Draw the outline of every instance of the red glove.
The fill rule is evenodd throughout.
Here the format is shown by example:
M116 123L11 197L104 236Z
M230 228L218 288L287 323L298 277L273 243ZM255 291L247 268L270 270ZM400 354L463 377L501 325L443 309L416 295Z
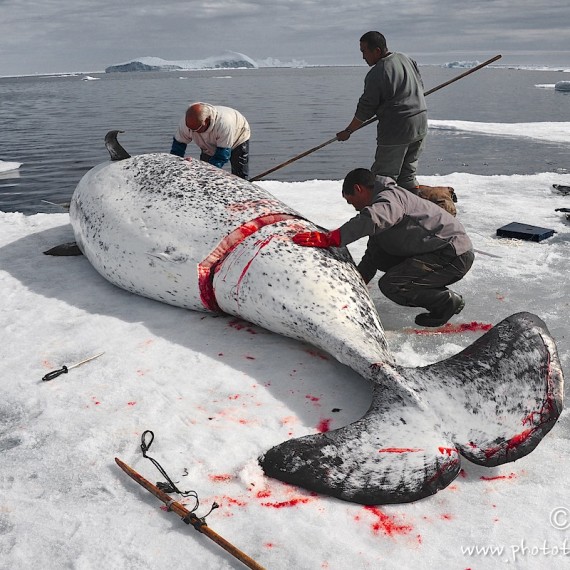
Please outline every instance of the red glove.
M333 247L340 247L341 243L341 238L340 229L337 229L327 233L321 232L305 232L299 233L293 236L293 242L302 246L309 246L322 248Z

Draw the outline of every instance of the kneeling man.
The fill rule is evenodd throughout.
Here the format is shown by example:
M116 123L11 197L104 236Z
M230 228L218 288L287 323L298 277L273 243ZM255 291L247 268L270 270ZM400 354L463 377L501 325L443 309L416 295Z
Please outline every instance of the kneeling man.
M379 270L384 272L378 283L380 289L385 296L400 305L425 308L428 312L417 315L415 321L419 326L437 327L446 323L454 314L458 314L465 307L462 296L446 287L462 279L471 267L474 259L473 246L462 224L450 214L432 202L419 197L411 192L398 186L393 179L381 176L374 176L370 170L360 168L349 172L343 183L342 195L359 213L339 228L329 232L303 232L294 236L293 240L297 245L318 247L345 246L365 236L369 236L367 248L358 268L365 282L369 282Z

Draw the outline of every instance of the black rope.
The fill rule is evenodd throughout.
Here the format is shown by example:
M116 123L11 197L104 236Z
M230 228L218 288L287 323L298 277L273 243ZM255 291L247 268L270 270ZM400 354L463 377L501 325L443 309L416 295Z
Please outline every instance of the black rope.
M166 493L177 493L184 497L191 497L195 500L194 508L189 509L190 514L182 519L186 524L192 524L198 531L201 526L206 524L204 520L213 510L220 506L214 501L208 513L202 517L196 517L193 513L199 508L199 499L196 491L181 491L171 479L161 465L154 458L150 457L147 453L154 439L154 433L149 430L145 430L141 437L141 448L143 456L151 461L163 476L167 482L157 482L156 485L160 490ZM147 433L150 437L150 441L146 441Z

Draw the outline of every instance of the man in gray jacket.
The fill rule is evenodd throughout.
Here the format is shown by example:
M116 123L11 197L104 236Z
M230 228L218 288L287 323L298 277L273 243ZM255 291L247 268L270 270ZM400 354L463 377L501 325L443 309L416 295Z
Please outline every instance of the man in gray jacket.
M337 140L347 141L352 133L375 115L378 119L376 156L371 169L374 174L390 177L396 181L398 185L406 189L418 188L416 173L418 161L428 129L427 108L425 103L423 82L416 62L402 53L390 52L387 47L385 37L378 31L369 31L360 38L360 49L367 64L372 67L365 79L363 93L359 100L354 117L346 129L337 133Z
M464 307L463 297L446 287L460 280L470 269L474 260L473 246L462 224L450 214L435 204L400 187L390 178L375 175L369 170L360 168L349 172L343 183L342 195L359 213L339 228L329 232L303 232L292 237L297 245L320 247L343 246L369 235L367 249L357 268L367 284L379 270L385 272L378 283L383 294L398 305L424 307L428 312L417 315L415 321L419 326L437 327L446 323L454 314L458 314Z

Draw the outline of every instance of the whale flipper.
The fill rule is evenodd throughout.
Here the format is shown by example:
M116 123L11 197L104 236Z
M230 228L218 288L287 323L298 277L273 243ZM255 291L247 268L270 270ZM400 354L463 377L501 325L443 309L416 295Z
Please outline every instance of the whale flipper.
M74 256L83 255L80 249L75 241L61 244L53 247L43 252L45 255L56 256Z
M131 157L131 156L120 144L117 139L117 134L125 132L118 130L112 130L107 133L105 137L105 145L110 155L112 161L117 161L127 159Z

